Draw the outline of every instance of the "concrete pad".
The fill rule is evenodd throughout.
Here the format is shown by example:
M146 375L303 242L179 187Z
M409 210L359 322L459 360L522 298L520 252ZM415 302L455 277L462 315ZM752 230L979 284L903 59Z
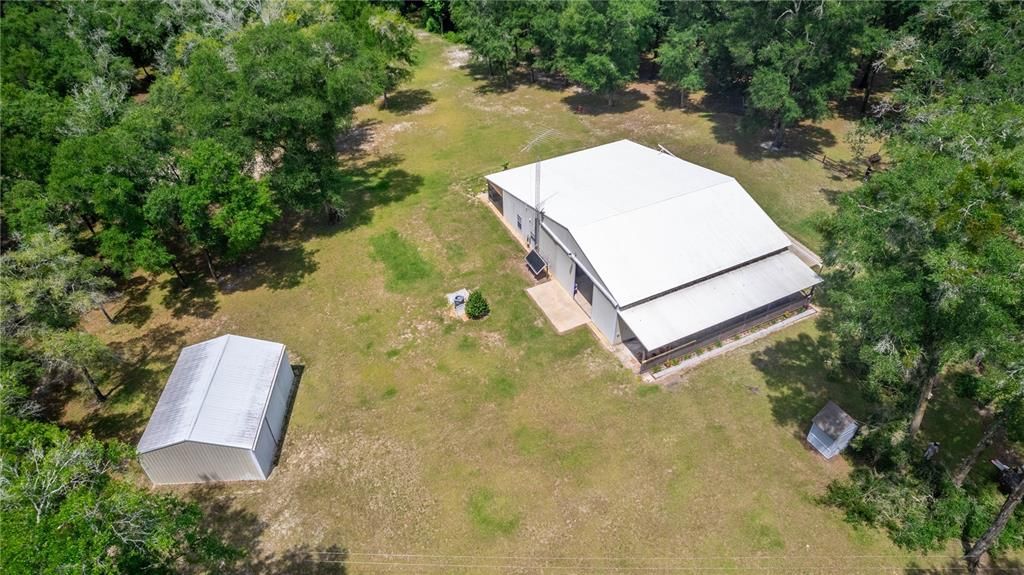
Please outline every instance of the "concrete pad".
M556 281L549 281L527 289L527 293L543 312L552 324L559 335L589 322L589 318L567 292Z
M456 317L463 320L468 319L465 312L465 305L468 300L470 293L466 287L455 292L446 294L446 298L455 316ZM461 296L461 303L456 304L456 300L457 296Z

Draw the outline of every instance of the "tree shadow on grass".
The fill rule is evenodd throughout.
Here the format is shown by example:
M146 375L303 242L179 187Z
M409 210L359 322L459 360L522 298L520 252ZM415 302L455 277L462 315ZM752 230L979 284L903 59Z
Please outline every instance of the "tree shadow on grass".
M485 62L470 62L460 67L466 71L474 81L479 83L473 90L478 95L499 94L512 92L523 86L531 86L550 91L562 91L569 87L570 83L565 76L556 72L548 72L536 69L532 70L524 66L509 70L507 74L502 74L496 71L489 70Z
M614 102L613 106L608 105L606 96L587 92L580 92L566 96L562 100L574 113L592 116L630 112L641 107L643 102L648 100L650 96L635 88L631 88L623 92L617 92L614 96Z
M519 79L514 71L511 71L507 74L500 74L488 69L487 63L472 61L460 67L465 70L473 80L480 83L474 88L474 92L479 95L498 94L511 92L517 89L519 84Z
M334 146L335 152L349 161L355 161L366 157L368 152L367 148L374 140L374 131L383 123L376 119L366 119L358 122L345 131L340 133L336 136Z
M228 293L251 290L262 286L275 291L294 288L301 284L305 277L315 272L320 267L315 258L317 250L308 249L300 242L292 238L282 238L266 245L256 252L235 263L222 274L220 283L222 293Z
M867 408L854 383L847 378L835 374L826 366L828 343L825 335L816 338L803 332L796 337L776 342L753 354L750 361L764 376L774 419L781 425L794 427L794 436L803 440L813 417L831 399L857 419L862 420L867 417Z
M184 285L174 277L168 279L163 283L164 293L161 303L171 314L175 319L189 316L203 319L212 317L220 307L217 298L217 289L215 285L196 272L189 279L188 283Z
M115 386L108 391L109 397L108 402L118 403L132 400L132 395L140 391L148 391L139 385L145 378L136 377L143 372L147 372L156 364L170 365L178 356L181 348L185 343L186 329L166 323L149 330L145 334L122 342L112 343L110 346L119 358L120 364L117 370L118 375Z
M850 91L841 99L834 104L833 109L837 116L843 119L853 122L863 120L865 116L870 114L871 110L870 101L864 113L861 112L861 107L863 100L863 90L858 89L855 91Z
M780 150L768 150L761 145L771 138L763 131L749 131L742 129L740 124L742 116L726 112L708 111L702 115L712 123L712 135L718 143L732 144L738 154L749 161L791 157L804 157L823 154L825 148L835 145L837 141L832 132L820 126L806 122L786 128L784 147Z
M423 89L408 89L398 91L388 97L385 105L384 101L380 104L379 109L386 110L398 115L406 115L415 112L436 101L433 95L429 90Z
M950 470L955 469L961 459L974 448L984 432L983 425L978 423L983 418L974 402L958 396L952 386L940 384L934 391L933 399L929 403L928 409L922 424L922 434L930 441L937 441L942 445L937 459ZM981 471L983 466L978 465L973 472ZM985 468L992 467L985 464Z
M143 428L149 410L141 406L155 404L162 390L168 373L185 341L186 330L165 323L136 338L109 345L119 359L116 364L108 367L98 379L100 387L107 395L107 400L101 403L91 399L91 394L82 393L81 397L88 397L89 411L77 421L67 423L68 427L81 432L91 431L99 439L116 439L130 443L137 441Z
M115 323L125 323L137 328L141 327L152 317L153 311L152 306L146 303L153 284L148 277L140 274L131 278L124 287L123 294L124 302L113 317Z
M296 573L316 575L343 575L347 573L346 562L349 554L346 549L338 545L318 547L303 544L280 552L269 552L260 548L261 539L268 526L264 521L238 503L229 488L212 484L195 486L188 493L188 498L196 502L204 510L204 520L209 529L227 544L243 553L240 559L217 567L217 573L244 575L282 575ZM199 574L206 571L200 567L189 567L182 572Z
M827 188L822 188L820 191L822 195L828 203L832 206L838 206L840 198L848 192L841 190Z
M39 408L37 415L45 421L60 421L68 404L73 399L79 395L75 387L80 378L75 374L67 372L47 373L39 385L32 389L30 398Z
M403 200L419 191L424 181L422 177L397 167L401 162L401 156L390 154L362 162L341 171L338 183L338 193L346 209L339 224L322 228L310 228L311 231L344 230L367 224L372 221L372 211L376 208Z
M91 412L73 426L80 433L90 432L97 438L103 440L115 439L134 446L141 437L141 433L148 419L142 411L136 410L125 412L110 412L101 408Z
M390 154L356 162L353 166L340 170L334 183L334 196L340 199L343 209L339 222L326 222L322 219L304 217L300 214L282 220L268 236L271 236L259 250L246 256L222 272L220 286L224 294L264 287L273 290L287 290L299 286L305 278L318 270L317 251L306 247L304 243L314 237L331 235L370 223L376 208L402 200L419 191L423 184L423 178L397 167L401 162L401 156Z
M701 104L694 104L692 95L681 103L680 90L663 82L659 82L654 86L654 91L656 107L660 110L677 110L681 112L686 112L701 110Z

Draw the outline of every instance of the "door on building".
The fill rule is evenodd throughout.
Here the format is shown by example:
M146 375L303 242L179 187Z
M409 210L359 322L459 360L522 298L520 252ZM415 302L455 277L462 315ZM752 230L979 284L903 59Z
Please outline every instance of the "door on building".
M575 266L575 280L574 298L585 310L589 315L593 300L593 294L594 286L593 281L586 273L581 270L579 266Z
M497 209L499 213L503 213L503 203L502 192L492 184L488 184L488 197L491 202Z

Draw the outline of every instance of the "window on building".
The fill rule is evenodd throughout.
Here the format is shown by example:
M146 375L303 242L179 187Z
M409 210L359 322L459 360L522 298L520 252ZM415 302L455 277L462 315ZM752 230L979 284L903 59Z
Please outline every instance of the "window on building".
M522 228L522 220L521 215L517 215L516 218L516 220L517 228L521 230Z

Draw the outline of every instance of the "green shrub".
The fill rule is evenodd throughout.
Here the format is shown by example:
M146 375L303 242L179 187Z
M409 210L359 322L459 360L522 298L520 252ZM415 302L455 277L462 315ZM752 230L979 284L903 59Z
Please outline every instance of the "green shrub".
M449 42L456 44L465 44L465 36L460 32L447 31L443 35L444 39Z
M487 301L480 290L476 290L471 293L465 305L465 310L468 317L472 319L479 319L484 317L489 314L490 310L489 305Z

